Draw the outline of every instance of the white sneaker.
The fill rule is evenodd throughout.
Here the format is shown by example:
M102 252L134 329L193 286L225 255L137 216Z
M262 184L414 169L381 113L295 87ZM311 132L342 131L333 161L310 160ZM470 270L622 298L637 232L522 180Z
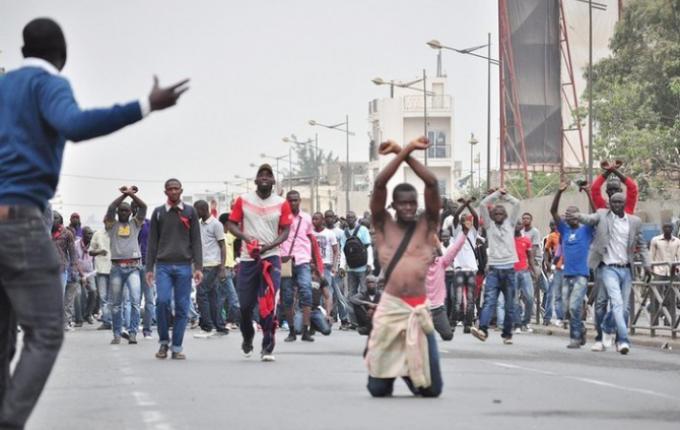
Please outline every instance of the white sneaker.
M630 348L629 344L625 342L624 342L617 344L617 350L620 354L625 355L629 352Z
M554 320L553 324L558 327L562 327L562 320L558 319L556 320Z
M144 334L143 337L145 340L151 340L153 339L153 335L148 333L146 334Z
M193 337L199 339L208 339L214 336L216 332L213 330L209 331L211 332L203 331L203 330L199 332L194 334Z
M613 345L613 338L614 336L605 332L603 334L603 338L602 342L605 348L611 348Z
M522 334L522 331L520 327L519 327L515 329L515 333L518 334Z
M602 352L606 350L606 348L603 343L604 342L598 341L591 347L591 351L598 352Z
M275 360L275 356L271 353L263 353L261 356L261 361L266 362L274 362Z

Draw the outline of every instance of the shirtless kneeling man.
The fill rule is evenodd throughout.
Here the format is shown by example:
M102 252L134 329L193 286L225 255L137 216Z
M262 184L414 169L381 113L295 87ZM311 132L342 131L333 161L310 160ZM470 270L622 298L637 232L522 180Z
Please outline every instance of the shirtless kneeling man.
M426 296L425 281L428 269L433 260L434 239L439 220L440 198L436 176L410 154L417 150L426 150L429 145L426 137L421 137L403 148L391 140L380 145L381 155L396 154L375 180L371 203L372 220L375 230L375 243L386 283L384 292L373 317L373 328L369 338L365 359L369 373L367 390L375 397L383 397L392 395L394 380L402 376L412 393L426 397L438 397L443 387L433 324ZM396 221L386 209L387 184L404 161L425 184L424 194L426 210L421 216L417 215L418 193L412 185L403 183L396 186L392 196L393 202L391 206L396 211ZM391 262L403 239L410 231L412 236L401 258L390 273Z

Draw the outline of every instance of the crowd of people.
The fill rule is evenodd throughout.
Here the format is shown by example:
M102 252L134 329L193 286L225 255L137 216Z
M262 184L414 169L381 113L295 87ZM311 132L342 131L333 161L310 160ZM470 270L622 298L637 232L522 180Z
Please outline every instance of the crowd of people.
M568 322L572 350L586 343L583 309L590 279L593 283L594 319L597 336L592 351L604 351L614 345L624 355L631 349L628 337L629 306L634 265L639 260L646 274L652 275L652 262L680 262L680 242L669 223L649 246L643 241L640 218L634 215L638 185L622 172L622 162L602 162L603 171L591 185L579 183L579 189L590 195L590 210L570 206L560 215L560 198L570 185L563 180L549 210L554 222L546 238L533 224L532 213L520 214L520 201L502 188L492 189L478 204L474 198L441 199L436 176L412 154L429 148L424 136L403 147L392 141L381 144L379 153L392 158L375 179L369 210L360 220L353 211L342 217L330 210L311 214L302 211L300 193L294 190L278 195L272 167L263 163L255 174L256 191L237 197L229 211L218 215L207 201L183 202L181 181L172 177L163 184L167 201L150 212L137 186L121 186L103 217L104 228L94 232L74 212L66 226L62 214L51 212L48 202L56 190L66 140L80 141L110 133L174 105L187 88L186 81L161 89L156 78L149 97L107 109L81 110L74 99L70 85L59 73L66 63L66 43L59 25L44 17L28 23L23 31L25 64L0 78L0 334L0 428L23 428L43 388L67 332L98 320L99 329L111 332L110 344L137 344L139 330L144 339L153 339L155 325L159 344L156 359L186 360L182 342L188 326L199 340L219 337L239 329L242 354L251 357L257 332L262 332L260 359L273 362L277 329L286 333L285 342L314 342L316 334L330 336L334 328L369 336L364 354L368 372L368 391L375 397L390 396L395 378L402 377L413 394L436 398L443 388L435 333L450 342L457 327L485 342L493 326L500 330L503 344L511 345L515 334L529 332L536 311L546 324ZM389 207L387 185L403 162L424 182L424 209L419 209L419 193L411 183L394 186ZM653 268L655 279L668 282L676 267L660 265ZM18 326L23 332L23 351L12 372L9 367L16 352ZM535 290L543 291L541 306L534 306Z

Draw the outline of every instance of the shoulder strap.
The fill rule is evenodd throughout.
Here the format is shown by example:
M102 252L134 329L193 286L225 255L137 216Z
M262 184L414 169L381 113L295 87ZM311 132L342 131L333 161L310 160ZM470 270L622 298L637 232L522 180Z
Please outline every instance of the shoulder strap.
M395 253L387 267L384 273L384 285L386 285L396 265L399 261L403 255L416 229L417 223L412 223L407 229L404 236L401 241Z
M358 236L358 231L360 230L361 226L361 224L357 224L357 225L352 233L353 238Z
M300 227L302 221L302 217L300 215L300 218L297 227L295 231L294 237L292 242L288 253L288 257L290 257L294 248L294 245L297 238Z
M479 257L475 246L470 239L468 234L465 234L467 242L468 242L473 252L476 259L479 259ZM464 234L463 230L462 232L461 230L461 234Z

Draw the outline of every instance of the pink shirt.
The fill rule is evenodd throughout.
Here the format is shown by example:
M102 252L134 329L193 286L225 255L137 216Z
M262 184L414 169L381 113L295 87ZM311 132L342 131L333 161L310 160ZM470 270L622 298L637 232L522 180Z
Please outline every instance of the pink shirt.
M281 253L281 257L285 257L290 254L295 260L295 265L310 263L312 258L311 243L309 236L313 234L313 225L309 214L300 211L297 215L293 215L293 219L290 225L290 231L287 240L282 244L280 249ZM290 252L296 230L298 231L297 236L295 240L292 252ZM299 231L298 228L298 223L300 223Z
M450 266L458 253L465 243L466 239L466 235L460 234L457 238L454 243L450 245L443 256L435 258L434 262L429 266L425 283L427 296L430 302L430 307L434 309L444 305L446 298L445 276L446 268Z

